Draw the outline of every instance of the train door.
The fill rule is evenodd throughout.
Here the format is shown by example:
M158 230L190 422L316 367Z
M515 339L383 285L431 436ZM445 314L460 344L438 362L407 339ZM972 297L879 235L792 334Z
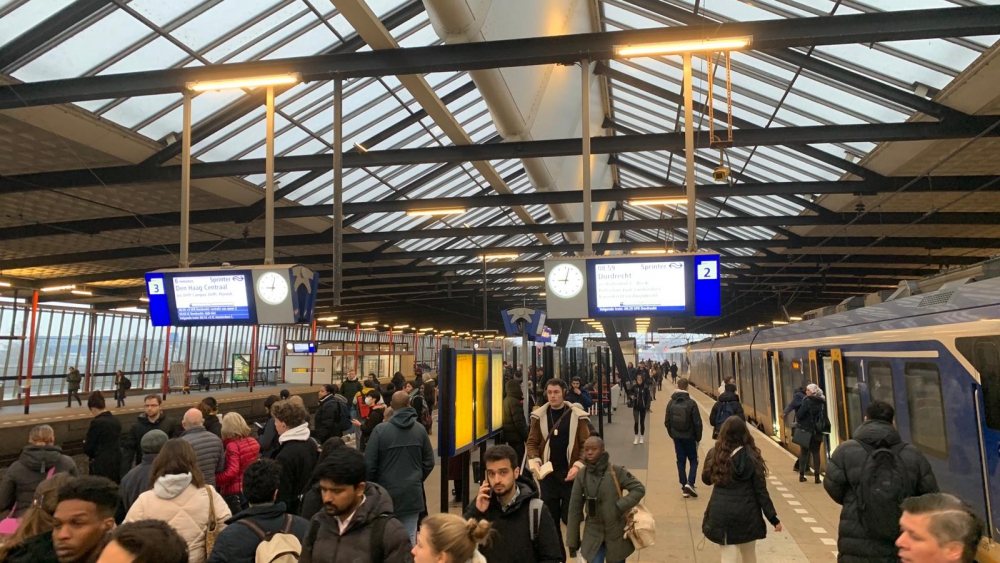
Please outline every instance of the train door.
M843 384L843 361L841 352L838 348L831 350L810 350L809 354L810 370L810 379L822 388L827 400L827 410L831 425L831 429L828 440L828 454L835 450L842 440L848 440L846 403L844 398L845 394Z
M771 419L773 435L781 439L783 436L783 418L781 415L782 409L779 404L779 398L781 390L780 367L779 353L768 351L764 353L766 381L769 388L769 396L771 404Z
M956 338L956 345L960 352L973 366L979 375L980 385L973 384L975 415L978 419L977 436L979 442L981 469L983 476L986 517L991 532L990 536L995 541L1000 541L1000 531L994 521L995 515L1000 514L1000 453L1000 337L978 337Z

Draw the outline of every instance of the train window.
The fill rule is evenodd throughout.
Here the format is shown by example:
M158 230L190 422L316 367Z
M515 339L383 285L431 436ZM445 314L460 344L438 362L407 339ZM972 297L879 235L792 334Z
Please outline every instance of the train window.
M956 346L962 354L974 367L978 371L983 392L983 400L985 408L986 423L989 428L995 430L1000 430L1000 335L990 337L968 337L956 339Z
M868 361L869 387L871 400L877 400L887 402L895 408L892 373L890 363L886 361Z
M782 409L793 401L795 390L801 386L802 382L806 379L802 370L802 360L792 360L784 355L781 356L781 372L782 396L784 400Z
M848 425L852 436L863 420L863 416L861 394L859 387L861 379L860 376L860 364L859 360L844 359L844 385L846 396Z
M911 439L913 444L926 454L947 460L947 444L940 374L937 365L931 362L907 362L905 366L905 375L910 424Z

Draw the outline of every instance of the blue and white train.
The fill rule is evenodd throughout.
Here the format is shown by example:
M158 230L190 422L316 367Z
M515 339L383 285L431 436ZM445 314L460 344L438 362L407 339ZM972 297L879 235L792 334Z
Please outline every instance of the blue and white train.
M871 400L889 401L896 408L896 424L903 439L920 449L929 459L942 490L959 496L976 509L988 523L993 542L1000 539L995 517L1000 517L1000 407L1000 278L992 278L819 318L691 345L687 351L691 381L700 389L714 396L724 377L734 375L748 419L775 440L797 454L797 446L791 443L791 415L781 415L803 382L817 382L827 396L832 427L828 447L830 451L849 438L863 420L865 409Z

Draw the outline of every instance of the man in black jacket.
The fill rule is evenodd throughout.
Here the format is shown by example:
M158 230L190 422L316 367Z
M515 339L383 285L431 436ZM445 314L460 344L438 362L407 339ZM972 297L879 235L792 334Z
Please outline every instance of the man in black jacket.
M488 563L558 563L564 560L560 551L557 536L560 532L547 508L540 500L532 479L520 479L517 455L509 445L499 445L488 448L484 457L486 478L475 501L466 508L464 518L486 519L503 540L502 544L495 542L488 547L480 546L480 551ZM533 508L535 512L535 531L531 529Z
M701 415L697 404L689 395L688 390L689 382L687 378L682 378L677 382L678 388L672 395L671 399L666 408L665 423L669 436L674 442L679 478L684 498L694 497L698 496L695 485L698 474L698 444L701 440L703 431ZM689 472L684 472L689 461L690 467Z
M282 471L282 466L273 460L264 459L255 462L246 468L243 480L243 492L250 506L226 521L227 526L218 536L207 563L254 563L257 548L268 533L287 533L296 537L300 543L304 543L309 527L309 521L296 515L287 514L284 503L276 502Z
M170 439L178 437L183 430L161 410L161 399L159 395L151 394L144 397L144 404L145 412L139 416L128 432L122 437L122 448L125 454L125 463L129 466L124 468L123 473L127 472L133 462L137 465L142 462L143 454L140 446L143 436L152 429L162 430Z
M329 437L342 437L343 433L340 426L341 420L341 414L340 409L348 406L335 399L338 392L337 386L333 384L325 384L318 392L319 404L315 415L313 436L319 444L323 444Z
M838 560L842 563L858 563L897 562L899 557L897 548L893 540L882 540L874 537L862 523L858 495L870 454L865 445L872 449L887 448L896 453L906 475L906 484L909 488L909 497L939 492L938 486L930 464L921 452L912 445L903 443L898 432L893 426L894 410L892 406L882 401L872 401L866 411L866 420L854 433L854 438L843 443L834 452L826 467L826 477L824 487L832 499L843 507L838 530Z

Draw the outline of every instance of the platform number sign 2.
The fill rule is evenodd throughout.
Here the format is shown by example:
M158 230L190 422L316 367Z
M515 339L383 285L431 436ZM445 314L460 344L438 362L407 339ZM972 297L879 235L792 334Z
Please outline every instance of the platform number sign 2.
M713 280L718 278L718 262L712 261L705 261L700 263L696 266L697 270L697 280Z

